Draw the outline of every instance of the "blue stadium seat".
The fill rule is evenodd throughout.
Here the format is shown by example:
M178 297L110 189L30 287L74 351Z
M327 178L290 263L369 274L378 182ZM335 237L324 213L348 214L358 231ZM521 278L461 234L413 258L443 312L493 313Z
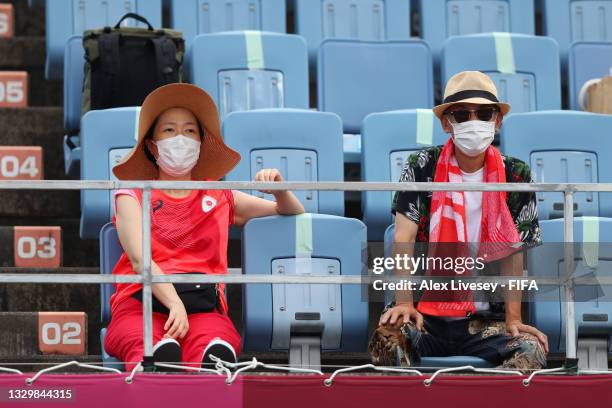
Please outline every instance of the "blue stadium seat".
M469 365L478 368L493 368L495 365L481 358L472 356L449 356L447 357L422 357L418 367L429 368L435 368L456 367ZM394 225L389 225L384 234L384 257L392 257L392 250L394 230ZM394 292L390 291L385 291L385 302L388 303L394 300ZM391 270L384 273L390 274Z
M305 110L285 109L268 109L252 111L231 113L223 123L224 141L241 154L242 160L224 179L228 181L242 181L253 180L257 171L263 168L279 168L284 179L291 181L344 181L344 168L342 152L342 127L340 119L335 114ZM313 212L340 215L344 215L344 196L342 192L295 191L296 196L300 199L307 212ZM273 196L253 191L254 195L273 199Z
M192 56L187 66L191 82L207 91L216 102L222 119L231 112L267 108L290 108L307 109L309 105L308 70L306 44L300 36L265 32L246 31L212 34L203 34L196 37L192 46Z
M114 26L125 13L132 12L142 15L155 27L162 27L162 11L161 0L46 0L46 53L47 57L45 74L47 79L62 79L64 58L64 49L66 41L73 35L81 35L85 30L107 26ZM124 23L132 26L142 26L142 24L129 20Z
M84 61L85 55L82 43L82 35L73 36L66 42L64 56L64 79L63 88L64 98L64 128L67 133L64 138L64 161L66 174L72 177L78 177L80 173L80 155L81 155L78 137L80 126L84 73Z
M568 62L569 80L569 89L570 109L575 110L580 110L579 94L582 87L587 81L610 75L612 67L612 42L579 42L572 44L569 50Z
M93 110L85 114L82 121L81 134L81 151L82 155L81 168L81 180L116 180L111 170L115 163L119 160L134 146L139 108L135 107ZM98 238L101 227L111 220L114 209L111 204L113 192L104 190L81 190L81 211L80 234L81 238Z
M449 137L443 130L438 119L434 116L432 111L421 109L375 113L367 116L363 123L363 130L361 136L361 172L363 181L398 182L407 157L412 153L427 146L444 144ZM394 221L390 211L394 192L379 192L369 191L362 194L362 203L363 219L368 228L368 240L382 241L385 228Z
M174 29L182 32L187 50L190 46L192 41L197 35L228 31L257 30L284 33L286 32L286 11L285 0L170 0L171 5L170 16L170 26Z
M421 21L421 37L430 45L435 60L438 61L444 42L448 37L473 34L496 32L509 32L534 35L535 24L534 0L419 0Z
M115 227L112 223L108 223L100 230L100 273L105 274L111 274L123 251L120 244ZM100 296L101 306L101 321L103 325L109 324L111 318L110 301L110 297L115 290L112 284L102 284ZM104 340L107 330L105 327L101 329L100 338L103 363L105 367L111 367L123 370L123 365L118 360L107 353L104 348Z
M564 64L567 60L568 51L572 43L586 41L603 41L608 42L612 41L612 1L608 0L540 0L542 4L542 13L543 17L542 26L544 35L554 38L559 46L561 59Z
M610 277L612 268L612 218L585 217L574 219L574 256L576 267L572 277ZM593 286L575 285L575 312L580 357L582 339L595 337L604 339L609 353L609 345L612 338L612 310L611 291L609 285ZM530 321L547 335L551 352L565 352L565 327L564 308L565 296L563 288L555 287L540 287L530 305ZM554 278L565 276L563 219L541 221L540 224L544 245L534 249L528 256L528 270L530 276Z
M337 113L342 118L345 133L360 133L363 119L371 113L402 109L429 108L433 105L433 72L431 54L429 48L425 42L419 40L376 42L368 42L345 40L327 40L322 43L319 51L318 72L318 110Z
M248 284L244 286L243 306L244 328L244 349L250 351L288 350L294 333L310 333L321 338L321 350L328 351L363 352L367 349L368 301L363 297L360 285L322 285ZM243 230L243 273L249 275L297 275L320 276L357 275L367 272L367 242L365 225L360 220L320 214L303 214L298 216L278 216L253 219L246 224Z
M512 105L512 113L529 112L527 111L561 109L561 86L559 56L555 41L549 38L517 34L497 33L450 37L444 45L441 69L442 80L444 84L456 73L468 70L477 70L488 74L496 84L500 100L508 102Z
M295 0L295 19L296 33L304 37L308 45L310 60L313 65L316 61L318 48L325 39L346 39L366 41L407 40L411 37L410 0L329 0L323 1L301 0Z
M608 183L612 182L612 138L607 137L612 127L612 116L570 111L552 111L550 112L538 112L510 115L502 127L500 138L500 146L502 153L521 159L531 167L532 175L535 182L555 183ZM612 193L575 193L574 216L593 216L612 217ZM539 219L559 218L563 216L564 199L562 193L546 192L537 194Z

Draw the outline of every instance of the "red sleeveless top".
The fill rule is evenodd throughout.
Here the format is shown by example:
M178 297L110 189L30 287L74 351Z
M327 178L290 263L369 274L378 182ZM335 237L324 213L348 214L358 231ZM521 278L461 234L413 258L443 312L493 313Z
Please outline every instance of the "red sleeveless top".
M234 223L234 200L231 190L193 190L190 195L184 198L175 198L154 189L151 194L151 240L152 258L165 274L188 273L227 274L227 251L229 227ZM131 296L142 288L142 284L126 283L115 283L116 292L110 297L111 313L123 301ZM113 274L123 275L135 274L129 259L124 252L113 270ZM120 195L130 195L142 203L142 190L117 190L115 194L115 200ZM224 294L224 285L220 283L221 304L222 310L227 314L227 303ZM116 226L116 216L112 219Z

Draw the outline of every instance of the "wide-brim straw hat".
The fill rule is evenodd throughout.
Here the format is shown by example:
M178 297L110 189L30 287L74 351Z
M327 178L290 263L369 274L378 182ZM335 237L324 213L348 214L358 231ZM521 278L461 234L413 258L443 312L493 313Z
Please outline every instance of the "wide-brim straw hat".
M215 103L205 91L195 85L180 83L174 83L157 88L147 96L142 105L138 121L138 136L136 145L112 170L116 177L121 180L151 180L157 177L157 166L147 158L145 153L144 140L150 128L161 113L171 108L185 108L193 113L204 131L198 162L192 170L192 180L218 180L222 178L237 165L240 160L240 154L227 146L223 141L220 128L219 116Z
M450 78L446 86L445 90L443 103L433 108L434 113L439 119L447 109L454 104L463 103L468 103L490 105L497 105L502 113L505 115L511 110L511 104L499 102L496 86L488 75L478 71L465 71L457 74Z

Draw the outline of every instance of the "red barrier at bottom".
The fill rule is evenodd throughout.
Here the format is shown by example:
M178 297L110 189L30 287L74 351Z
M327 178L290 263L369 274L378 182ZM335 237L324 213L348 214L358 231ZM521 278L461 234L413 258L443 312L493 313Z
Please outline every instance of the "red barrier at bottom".
M439 376L429 388L423 385L424 377L392 376L338 376L330 387L323 386L323 377L316 376L248 375L240 376L232 385L226 385L224 377L207 375L176 375L138 374L130 385L125 382L126 375L112 374L68 375L43 375L30 387L24 381L32 375L0 374L0 407L98 407L111 408L128 407L167 408L190 407L267 407L305 407L312 408L335 407L425 407L429 408L442 407L465 408L486 407L490 408L521 407L573 407L586 408L609 407L612 400L612 376L599 375L587 376L537 376L527 388L522 383L522 378L517 376Z

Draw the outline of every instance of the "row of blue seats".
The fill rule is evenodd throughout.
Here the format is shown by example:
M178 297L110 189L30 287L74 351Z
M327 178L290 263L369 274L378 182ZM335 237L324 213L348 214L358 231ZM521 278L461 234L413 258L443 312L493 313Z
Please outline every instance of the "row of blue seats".
M345 40L326 40L319 49L318 75L318 110L338 114L342 120L344 132L348 134L360 134L363 120L370 113L432 106L434 102L433 65L429 48L422 40L368 42ZM265 108L309 108L308 66L306 45L299 36L264 32L233 32L201 35L194 40L191 59L186 69L192 82L209 92L218 105L222 120L231 112ZM515 34L494 33L450 38L446 43L443 54L442 75L445 83L455 73L466 70L480 70L490 75L497 84L501 99L512 104L514 113L541 110L561 109L561 87L558 51L555 42L549 38ZM83 71L83 51L80 37L73 37L67 44L65 94L65 126L70 137L78 135L80 123ZM68 174L78 174L78 163L69 154L66 161ZM347 146L346 152L358 159L359 144L354 147ZM254 43L259 43L257 47L248 47ZM73 156L77 153L67 150Z
M325 285L245 284L242 305L244 328L243 333L244 351L288 351L292 332L298 332L305 327L317 327L323 351L366 352L368 332L368 302L359 285ZM367 273L367 248L366 226L359 220L319 214L307 214L296 217L269 217L250 221L243 229L243 274L328 276L333 275L358 275ZM563 304L565 300L564 291L558 287L537 295L529 305L530 322L543 331L548 337L551 352L556 353L565 351L565 342ZM589 232L589 240L597 239L597 243L612 243L612 218L585 219L577 218L574 222L576 248L575 259L578 265L574 276L592 275L599 277L611 275L612 270L609 266L612 246L606 245L599 247L594 259L583 262L585 255L583 241L584 223L597 223L597 237ZM595 296L576 303L576 326L579 339L597 337L609 340L612 335L612 322L608 317L612 312L612 302L599 299ZM528 257L529 277L561 278L564 274L564 245L537 247ZM101 273L110 274L122 252L114 226L108 223L100 233L100 257ZM490 363L479 358L467 356L424 358L419 365L433 367L472 365L478 367L491 367ZM541 222L543 240L548 243L563 242L563 220L547 220ZM107 324L111 317L109 298L114 290L111 285L101 285L102 322ZM393 225L385 233L386 256L390 256ZM103 352L106 365L117 361ZM309 243L300 243L297 237L309 237ZM577 285L575 291L593 289ZM299 315L309 315L311 320L301 320ZM611 290L606 289L602 295L607 296ZM104 329L101 336L102 344L105 333ZM308 250L304 258L304 247Z
M450 36L490 32L510 32L534 35L535 31L535 5L541 6L543 18L543 34L554 38L558 42L564 62L571 43L579 41L611 41L612 0L495 0L417 0L422 38L430 44L434 56L437 61L445 40ZM307 40L311 63L315 61L318 47L323 40L332 38L370 41L391 40L408 40L411 35L411 0L289 0L288 4L295 17L295 31ZM188 47L197 35L232 30L258 30L286 33L287 4L285 0L165 0L170 8L170 26L184 33ZM136 12L146 17L156 27L162 27L162 0L46 0L47 65L46 74L48 79L61 79L64 47L67 40L74 35L81 35L84 30L114 24L125 12Z
M229 181L252 180L258 169L274 167L281 169L284 178L290 181L344 181L342 124L339 117L332 113L290 109L270 109L231 113L223 123L223 132L226 143L242 154L242 162L224 178ZM612 127L612 116L570 111L545 111L510 115L504 123L500 137L502 152L521 159L531 166L534 180L538 182L564 182L583 183L612 182L612 137L607 137ZM361 159L363 181L397 181L407 157L411 153L426 146L443 144L448 139L431 110L406 110L372 114L365 119L361 136L362 146ZM81 180L112 180L112 166L133 146L138 108L118 108L88 112L84 117L81 142L82 164ZM100 228L112 218L111 193L105 191L83 190L81 194L81 238L97 238ZM362 196L363 217L371 240L382 240L384 229L393 222L390 212L392 192L364 192ZM344 215L344 196L342 192L302 191L296 193L308 212ZM604 193L576 193L574 215L612 217L612 196ZM563 216L563 194L538 192L538 207L541 220Z

